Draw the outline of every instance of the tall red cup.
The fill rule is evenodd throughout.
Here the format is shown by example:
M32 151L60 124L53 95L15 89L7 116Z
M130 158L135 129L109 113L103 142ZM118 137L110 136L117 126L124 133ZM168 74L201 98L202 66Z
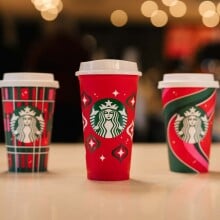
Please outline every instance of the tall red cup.
M125 180L129 178L133 138L134 126L134 121L136 98L138 79L141 74L138 70L136 63L120 60L93 60L95 61L82 62L79 70L76 74L79 79L81 95L81 101L83 125L84 141L86 153L87 177L93 180Z
M5 136L5 140L8 156L8 168L10 172L40 172L47 171L49 148L51 136L56 89L59 87L59 83L55 81L52 74L40 73L32 73L24 72L22 73L6 73L0 83L2 95L3 115Z
M208 172L209 159L212 136L212 128L216 103L216 90L219 86L218 82L214 80L213 74L192 74L186 73L184 74L165 74L163 80L159 82L159 88L162 89L162 98L168 148L169 162L171 171L190 173L201 173Z

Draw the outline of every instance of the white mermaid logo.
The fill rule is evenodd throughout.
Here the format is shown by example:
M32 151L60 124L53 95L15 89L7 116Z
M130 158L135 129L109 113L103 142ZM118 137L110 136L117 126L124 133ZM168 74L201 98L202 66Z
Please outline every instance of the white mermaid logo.
M117 136L122 133L122 132L126 126L127 120L127 114L124 107L119 101L112 99L105 99L95 103L95 104L92 109L90 116L90 121L92 126L96 133L103 137L108 138L112 138Z
M10 121L10 126L13 134L15 135L16 139L24 143L29 143L33 142L40 137L42 133L45 126L45 123L43 117L41 113L38 109L32 107L26 106L27 107L22 107L14 111Z
M200 142L205 135L206 135L208 128L208 119L206 115L201 109L193 107L189 108L191 109L185 111L183 116L179 115L178 113L175 122L175 129L179 137L183 140L188 143L194 144Z

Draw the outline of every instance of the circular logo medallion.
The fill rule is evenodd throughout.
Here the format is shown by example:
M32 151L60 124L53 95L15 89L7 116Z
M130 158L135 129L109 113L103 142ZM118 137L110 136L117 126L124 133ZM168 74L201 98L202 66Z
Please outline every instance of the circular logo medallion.
M194 107L190 107L184 111L182 111L179 115L178 113L174 124L177 135L184 141L188 143L194 144L199 142L203 139L206 134L208 130L208 119L205 112L200 108L199 108L195 106Z
M10 122L10 127L17 140L18 140L24 143L30 143L34 141L40 137L42 133L45 126L45 123L42 114L38 109L31 106L23 106L21 107L16 109L13 113Z
M93 107L92 108L90 115L90 120L92 127L97 134L105 138L113 138L121 134L126 126L127 120L127 114L125 110L125 108L122 103L117 100L113 99L102 99L95 103Z

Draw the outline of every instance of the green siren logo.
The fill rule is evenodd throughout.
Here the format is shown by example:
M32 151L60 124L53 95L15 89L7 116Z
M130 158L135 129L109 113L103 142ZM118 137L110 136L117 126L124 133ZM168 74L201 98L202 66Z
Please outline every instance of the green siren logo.
M42 133L45 126L45 123L41 112L36 108L29 106L24 106L19 108L14 111L10 121L10 126L13 134L15 135L16 139L24 143L30 143L34 141L40 137Z
M126 126L127 120L127 114L125 110L125 108L122 103L114 99L102 99L94 104L90 116L90 121L93 128L97 134L105 138L112 138L117 136L120 135Z
M175 129L179 137L184 141L188 143L193 144L200 142L206 134L208 129L208 119L204 111L201 109L197 107L191 107L182 114L177 114L177 116L175 122Z

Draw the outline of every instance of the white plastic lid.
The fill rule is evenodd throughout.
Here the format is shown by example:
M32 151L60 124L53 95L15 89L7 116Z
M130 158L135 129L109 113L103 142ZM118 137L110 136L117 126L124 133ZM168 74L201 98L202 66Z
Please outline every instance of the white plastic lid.
M163 81L160 81L158 85L159 90L160 89L162 88L177 87L200 87L219 88L219 82L214 80L214 75L212 74L208 74L190 73L174 73L172 74L165 74L163 77Z
M17 72L13 73L5 73L3 77L3 80L0 80L0 87L16 87L20 86L39 87L44 87L59 88L59 82L54 80L54 78L53 74L49 73L44 73L26 72Z
M123 60L107 59L103 59L101 60L97 60L85 62L81 62L80 65L79 71L76 72L76 76L83 75L136 75L140 76L142 75L141 72L138 71L137 64L134 62L127 61Z

